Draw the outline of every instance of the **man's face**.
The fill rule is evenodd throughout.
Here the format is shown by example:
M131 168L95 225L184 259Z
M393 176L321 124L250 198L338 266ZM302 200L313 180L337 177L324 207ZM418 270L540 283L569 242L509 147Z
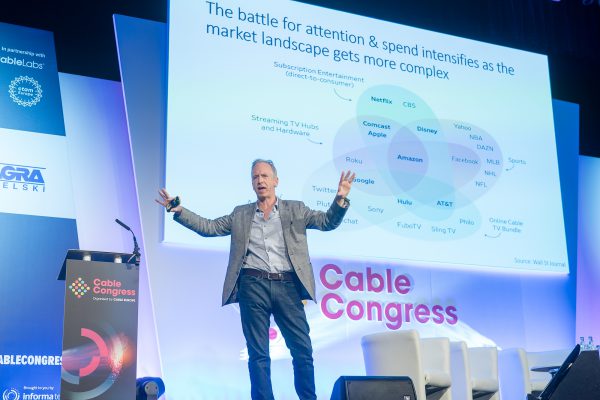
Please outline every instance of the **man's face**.
M278 178L273 174L273 170L269 164L265 163L257 163L252 170L252 185L258 199L262 200L270 197L275 198L275 188L278 183Z

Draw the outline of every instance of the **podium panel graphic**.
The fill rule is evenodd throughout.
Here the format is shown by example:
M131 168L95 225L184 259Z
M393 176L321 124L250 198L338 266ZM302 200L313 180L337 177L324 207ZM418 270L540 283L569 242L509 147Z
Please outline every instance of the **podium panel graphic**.
M61 379L61 399L72 400L135 398L136 362L139 268L133 263L129 264L130 254L94 252L70 249L58 279L65 279L65 311Z

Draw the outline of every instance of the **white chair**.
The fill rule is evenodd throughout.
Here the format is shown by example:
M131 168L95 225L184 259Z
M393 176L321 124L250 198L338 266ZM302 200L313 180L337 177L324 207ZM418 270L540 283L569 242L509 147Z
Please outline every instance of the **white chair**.
M465 342L451 342L451 361L452 391L454 400L461 400L484 399L499 400L498 355L496 347L486 347L468 348Z
M362 347L367 375L376 376L409 376L414 383L417 400L451 400L450 353L449 339L445 338L420 339L418 332L414 330L386 332L367 335L362 338Z
M471 374L468 351L466 343L462 341L458 342L451 342L450 345L451 374L452 384L451 388L452 394L454 400L472 400L472 391Z
M490 400L500 400L499 374L498 371L498 351L496 347L477 347L468 349L471 377L472 395L473 399Z
M526 398L528 394L535 392L541 392L551 379L551 374L543 372L532 372L531 368L537 367L560 366L568 355L571 349L554 350L537 352L527 352L522 348L512 348L501 351L499 357L500 375L501 391L503 398L510 400L515 399L520 400Z
M421 339L421 347L423 362L423 366L425 374L425 384L427 399L439 399L450 400L452 396L450 388L452 383L451 377L450 360L450 342L448 338L436 337L438 338L425 338Z
M526 352L521 348L512 348L502 350L499 354L499 364L501 392L503 398L509 400L525 400L530 391L529 386L529 371Z

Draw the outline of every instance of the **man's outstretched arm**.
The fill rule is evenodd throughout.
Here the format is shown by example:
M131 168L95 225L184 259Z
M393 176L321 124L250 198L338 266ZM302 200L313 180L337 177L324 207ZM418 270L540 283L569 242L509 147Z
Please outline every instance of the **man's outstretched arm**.
M231 234L232 214L225 216L213 220L204 218L197 214L180 205L175 206L169 210L174 214L173 219L187 228L197 233L202 236L208 237L221 236L225 236ZM163 187L159 192L161 200L155 199L155 201L166 209L173 199Z

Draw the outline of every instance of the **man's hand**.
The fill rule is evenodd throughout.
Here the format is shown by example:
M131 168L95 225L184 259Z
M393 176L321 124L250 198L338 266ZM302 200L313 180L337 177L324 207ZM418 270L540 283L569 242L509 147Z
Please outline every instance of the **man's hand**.
M351 190L352 184L355 178L355 173L349 170L346 172L342 171L335 200L341 207L345 207L345 199Z
M155 199L156 202L166 208L167 208L167 206L174 198L169 195L165 188L161 188L158 192L161 198L161 200ZM173 212L178 215L182 212L182 207L183 206L179 205L170 209L171 212Z

